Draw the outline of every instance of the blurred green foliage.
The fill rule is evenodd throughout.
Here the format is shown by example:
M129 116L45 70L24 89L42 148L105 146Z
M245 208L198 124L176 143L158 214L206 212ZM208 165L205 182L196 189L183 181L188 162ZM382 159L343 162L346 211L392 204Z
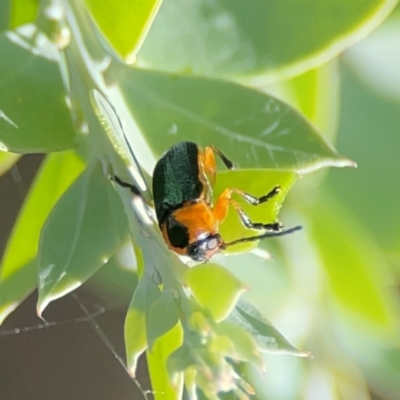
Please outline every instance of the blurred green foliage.
M134 377L139 357L145 350L155 399L198 398L249 398L281 400L305 399L369 399L372 393L383 399L397 399L400 388L397 291L400 251L398 173L400 78L398 70L399 11L369 37L347 52L340 61L333 58L379 25L397 4L394 0L343 1L284 0L255 1L250 5L241 0L192 1L165 0L158 11L161 2L150 0L124 1L117 5L93 0L35 1L6 0L0 7L0 89L0 173L4 173L19 159L17 153L43 152L48 153L21 211L2 260L0 275L0 324L35 287L38 274L39 314L54 300L77 288L99 269L96 279L114 295L127 292L127 281L135 287L125 324L127 368ZM219 173L215 192L216 196L229 185L261 196L280 183L283 193L261 208L245 208L254 220L276 221L285 196L289 195L280 219L289 226L301 223L305 231L283 238L260 243L257 249L246 247L233 257L216 256L212 263L189 267L167 249L147 204L108 179L113 173L137 185L146 199L152 198L145 186L157 158L173 143L190 139L202 146L214 144L245 170ZM249 234L231 212L220 230L227 241ZM357 161L359 169L308 174L326 166L353 166L353 162L338 153L330 143L337 135L339 149ZM279 355L307 356L312 352L313 360ZM125 249L132 244L134 253L127 257ZM290 191L299 173L304 175ZM291 342L308 351L296 350Z

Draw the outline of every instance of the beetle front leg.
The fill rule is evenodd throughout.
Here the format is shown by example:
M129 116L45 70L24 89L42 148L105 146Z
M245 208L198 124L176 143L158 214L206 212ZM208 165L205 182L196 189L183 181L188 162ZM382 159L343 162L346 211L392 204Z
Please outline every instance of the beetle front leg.
M231 189L233 193L234 192L238 194L244 198L249 204L256 205L262 204L274 197L281 192L281 189L279 185L277 185L267 194L258 198L254 196L235 188Z
M231 160L228 159L220 150L215 147L211 145L205 148L201 156L203 161L206 172L210 178L211 184L213 187L215 183L217 167L215 157L216 153L226 167L230 170L236 169L236 167Z
M219 149L212 145L206 148L206 152L212 151L213 153L217 154L226 167L227 169L232 170L237 169L237 168L230 159L227 158Z

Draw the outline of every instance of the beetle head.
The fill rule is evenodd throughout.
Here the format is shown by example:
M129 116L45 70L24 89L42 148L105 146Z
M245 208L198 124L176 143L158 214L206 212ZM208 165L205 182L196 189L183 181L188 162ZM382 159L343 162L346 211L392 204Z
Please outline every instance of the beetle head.
M197 241L190 244L187 249L187 254L192 260L197 261L205 261L212 257L216 253L218 252L221 246L222 242L221 236L218 234L213 234L206 236Z

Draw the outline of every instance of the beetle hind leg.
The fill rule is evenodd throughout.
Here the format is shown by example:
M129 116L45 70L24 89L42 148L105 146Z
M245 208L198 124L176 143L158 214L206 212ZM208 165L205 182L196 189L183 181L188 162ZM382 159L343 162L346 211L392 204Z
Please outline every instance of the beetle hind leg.
M250 217L245 213L245 212L235 201L231 200L230 204L231 203L235 209L240 219L243 224L247 229L264 230L278 232L282 230L283 229L283 225L281 223L277 222L264 224L264 223L255 222L251 221Z
M214 212L216 219L220 223L226 218L229 205L232 205L235 209L243 225L248 229L264 230L278 232L283 229L283 225L278 222L269 223L265 224L260 222L253 222L236 201L231 198L232 193L237 193L248 203L256 206L266 202L277 195L281 190L279 186L275 186L269 193L263 196L259 197L254 196L235 188L226 188L217 201Z

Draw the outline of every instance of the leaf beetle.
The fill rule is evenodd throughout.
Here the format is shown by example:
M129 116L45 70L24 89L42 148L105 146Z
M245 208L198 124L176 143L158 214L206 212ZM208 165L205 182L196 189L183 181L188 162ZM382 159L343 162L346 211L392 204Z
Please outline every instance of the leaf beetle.
M159 227L167 246L177 254L187 256L196 261L206 261L218 252L238 243L248 242L288 234L300 229L300 225L284 231L282 224L275 222L266 224L252 221L236 201L232 198L232 194L237 194L250 204L257 206L266 202L280 192L280 187L276 186L264 196L256 197L237 188L226 188L213 205L213 188L215 183L217 170L215 155L217 155L228 169L235 169L234 164L219 150L213 146L208 146L203 149L193 142L186 141L177 143L167 150L157 163L154 169L152 186L154 205ZM233 206L245 228L265 231L259 235L242 238L226 243L219 233L219 226L227 216L229 206ZM127 184L114 177L115 181L121 185L130 188L137 195L139 190Z

